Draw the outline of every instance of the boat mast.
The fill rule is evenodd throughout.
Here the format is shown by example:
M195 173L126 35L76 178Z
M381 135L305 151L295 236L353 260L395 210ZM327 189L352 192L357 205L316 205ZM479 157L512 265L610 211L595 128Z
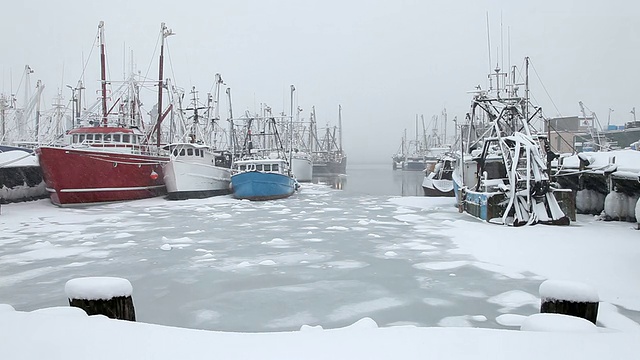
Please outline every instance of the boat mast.
M338 118L339 128L339 146L340 154L341 156L343 152L342 145L342 124L341 115L341 111L342 109L340 104L339 106L339 114Z
M529 90L530 92L529 85L529 78L528 74L529 66L529 57L525 57L525 102L524 116L526 121L528 122L529 120Z
M290 126L289 133L290 131L289 156L289 165L290 167L292 163L293 143L293 121L294 101L294 97L295 87L292 83L292 85L290 85L291 92L290 107Z
M43 88L43 86L41 80L37 80L36 89L37 98L36 103L35 126L35 141L38 145L40 142L40 131L41 100L41 96Z
M231 88L227 88L226 91L227 96L228 100L229 119L228 119L230 126L230 133L231 157L231 161L233 164L233 159L235 155L236 151L235 146L236 148L235 130L232 112L231 92Z
M167 28L164 22L161 25L161 43L160 52L159 67L158 90L158 115L156 127L157 134L157 146L159 149L161 142L161 123L163 119L162 103L163 83L163 73L164 49L165 39L169 36L174 34L171 30Z
M106 127L107 125L107 112L108 114L107 105L107 92L106 85L107 87L106 78L106 56L105 52L104 31L104 21L100 21L99 26L99 42L100 46L101 76L101 86L102 114L103 116L102 121L102 125Z
M6 131L5 118L5 110L7 107L7 103L5 98L3 94L1 97L0 95L0 142L5 140L4 139Z
M443 117L443 131L444 135L442 143L445 145L447 144L447 113L446 108L444 108L442 113Z

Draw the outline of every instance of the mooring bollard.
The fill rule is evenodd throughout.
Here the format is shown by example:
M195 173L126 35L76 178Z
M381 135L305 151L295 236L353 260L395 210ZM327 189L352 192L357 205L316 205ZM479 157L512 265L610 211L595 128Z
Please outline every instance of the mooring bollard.
M591 287L585 284L577 282L554 280L547 280L540 285L539 292L541 299L541 313L556 313L574 316L582 318L596 324L599 301L599 297L597 291Z
M122 278L110 277L86 277L68 280L65 286L65 292L68 298L70 306L78 307L82 309L89 315L94 315L101 314L113 319L135 321L135 311L132 296L132 284L127 280Z

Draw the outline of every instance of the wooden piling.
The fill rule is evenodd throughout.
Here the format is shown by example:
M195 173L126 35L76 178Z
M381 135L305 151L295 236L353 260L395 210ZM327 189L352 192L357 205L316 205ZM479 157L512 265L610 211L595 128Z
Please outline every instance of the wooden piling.
M555 313L579 317L596 324L598 311L599 299L597 292L592 288L584 284L575 282L552 280L547 280L541 284L539 291L541 299L541 304L540 313Z
M121 278L107 277L86 277L73 279L68 281L65 286L65 291L69 301L69 305L83 309L89 315L104 315L113 319L135 321L135 310L132 297L132 287L129 281Z

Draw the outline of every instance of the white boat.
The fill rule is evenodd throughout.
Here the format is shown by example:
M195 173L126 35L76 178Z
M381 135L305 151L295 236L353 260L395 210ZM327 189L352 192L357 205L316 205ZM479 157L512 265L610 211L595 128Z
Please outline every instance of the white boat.
M170 151L170 159L164 166L164 181L167 188L168 198L174 200L193 198L203 198L231 193L231 171L232 157L230 152L217 149L208 144L216 144L217 134L221 132L216 125L218 118L218 107L215 108L215 115L211 119L211 105L202 106L198 103L197 92L194 86L191 91L192 97L191 106L186 109L192 111L189 124L183 116L184 112L181 108L179 114L185 127L181 141L177 141L167 145L163 148ZM220 74L216 74L216 82L215 103L219 104L219 91L222 80ZM204 115L200 115L198 110L205 110Z
M204 144L190 143L174 143L164 147L171 153L169 162L164 165L164 179L169 199L174 200L193 198L201 198L229 194L231 191L230 187L231 175L230 165L231 161L230 154L214 150Z
M291 158L292 171L297 181L302 182L308 182L312 181L313 171L313 164L312 157L308 153L304 152L293 152Z

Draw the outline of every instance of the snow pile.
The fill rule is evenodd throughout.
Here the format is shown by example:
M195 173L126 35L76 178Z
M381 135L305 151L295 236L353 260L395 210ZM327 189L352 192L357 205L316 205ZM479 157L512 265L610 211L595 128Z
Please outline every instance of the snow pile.
M551 299L558 300L563 300L577 302L599 302L599 296L596 290L590 286L579 282L560 280L546 280L539 286L539 293L542 300L543 301Z
M13 167L34 166L34 167L39 166L38 158L32 153L26 151L20 150L11 150L13 151L0 152L0 167L5 168Z
M592 214L596 215L601 213L604 210L605 196L606 195L594 190L585 189L577 191L576 196L576 209L578 213L585 214Z
M57 306L55 307L51 307L34 310L30 313L35 313L56 316L63 316L68 317L72 316L83 317L88 317L87 313L82 309L78 307L72 306Z
M220 359L408 359L494 359L547 360L577 358L585 360L608 359L637 359L640 348L640 335L632 333L599 333L594 325L582 319L553 314L539 314L529 317L522 326L523 331L468 328L430 328L410 326L380 327L371 318L365 318L348 327L326 330L321 327L302 326L299 331L263 333L240 333L194 330L134 322L121 321L92 316L47 316L42 314L12 311L0 313L1 359L58 359L62 360L89 359L154 359L158 360L215 358ZM565 331L562 335L549 331Z
M575 155L564 157L562 162L564 167L569 168L579 168L580 162L580 156L590 163L587 168L592 169L605 168L612 163L616 163L618 171L624 171L636 173L640 171L640 151L628 150L615 150L617 151L601 152L596 152L582 153Z
M587 320L577 317L560 314L540 313L542 314L534 314L526 318L522 324L520 330L523 331L548 332L560 332L583 333L599 333L598 328L592 323Z
M612 220L631 221L635 219L635 208L638 201L638 196L630 196L620 192L615 191L608 194L605 199L604 208L605 217Z
M93 300L102 299L107 300L116 297L125 296L131 296L133 289L131 284L127 279L112 277L85 277L83 278L77 278L69 280L65 285L65 293L69 299L80 299Z

